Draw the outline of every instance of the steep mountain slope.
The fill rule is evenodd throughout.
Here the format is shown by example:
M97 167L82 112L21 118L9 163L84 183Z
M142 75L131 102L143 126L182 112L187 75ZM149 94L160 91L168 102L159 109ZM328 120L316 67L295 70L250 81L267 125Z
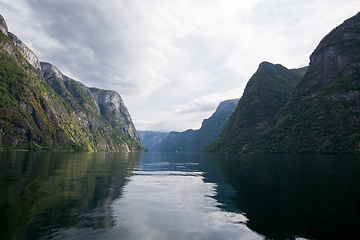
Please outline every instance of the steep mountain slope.
M80 83L65 76L55 67L47 63L41 63L33 52L13 34L8 32L6 23L0 14L0 130L0 149L37 149L50 150L54 149L65 150L101 150L124 151L140 151L144 150L127 110L118 94L112 91L94 89L90 89Z
M201 152L213 141L218 137L229 118L235 109L237 105L238 99L234 99L221 102L215 111L210 118L203 120L201 128L197 130L188 130L184 132L171 132L164 140L159 150L159 151L164 152Z
M308 71L297 86L289 102L279 114L276 126L265 135L250 144L246 151L251 152L304 153L337 153L360 154L360 12L353 17L347 20L324 37L310 57L310 65Z
M138 131L139 136L141 140L141 142L145 148L152 152L158 152L163 141L168 135L170 133L166 132L147 131Z
M201 128L199 129L190 146L189 149L190 152L200 152L204 151L206 147L218 137L228 120L230 116L235 110L238 103L239 99L231 99L233 100L228 100L221 102L215 111L210 118L203 120Z
M266 133L275 125L277 113L288 101L295 86L300 79L305 69L295 70L290 70L278 64L274 65L267 62L262 62L257 71L248 82L243 95L239 102L235 111L231 116L220 135L216 140L207 147L205 151L210 152L241 152L252 139L257 136Z

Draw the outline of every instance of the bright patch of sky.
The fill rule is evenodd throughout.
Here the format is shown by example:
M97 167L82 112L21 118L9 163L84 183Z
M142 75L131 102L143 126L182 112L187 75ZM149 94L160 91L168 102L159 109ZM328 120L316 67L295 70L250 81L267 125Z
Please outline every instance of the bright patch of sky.
M1 13L7 23L9 31L15 34L29 47L34 51L41 61L50 62L66 75L79 81L87 86L115 90L121 95L138 130L171 131L183 131L190 128L195 129L199 128L203 119L210 117L221 101L241 97L247 82L262 61L269 61L275 64L279 63L288 68L298 68L308 65L310 55L324 36L341 23L360 11L359 0L255 0L251 1L237 0L99 0L1 0L0 5Z

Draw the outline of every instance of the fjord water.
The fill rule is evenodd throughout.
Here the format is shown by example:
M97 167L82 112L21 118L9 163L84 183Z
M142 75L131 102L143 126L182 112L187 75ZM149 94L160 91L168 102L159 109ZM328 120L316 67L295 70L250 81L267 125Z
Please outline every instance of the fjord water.
M318 239L359 239L360 235L360 156L290 155L248 155L226 154L184 153L94 153L58 152L0 152L0 239L213 239L293 239L297 238Z

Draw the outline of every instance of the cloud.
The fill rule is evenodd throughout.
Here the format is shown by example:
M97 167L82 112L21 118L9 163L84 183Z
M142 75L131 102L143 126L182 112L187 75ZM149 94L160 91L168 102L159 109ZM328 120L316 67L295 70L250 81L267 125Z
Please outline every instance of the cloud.
M159 130L183 130L200 126L202 119L209 117L220 101L241 96L244 86L262 61L279 63L289 68L300 67L308 64L310 54L324 36L344 20L358 12L358 0L317 0L313 1L265 0L246 1L242 0L151 0L85 0L2 0L0 4L1 13L7 22L8 28L29 46L42 61L50 62L66 75L82 82L88 86L115 90L122 96L135 124L138 129ZM235 91L234 95L229 93Z
M221 102L225 100L240 98L242 95L244 89L242 88L238 88L229 91L224 94L214 93L212 93L208 95L204 95L199 98L196 99L191 102L184 105L178 106L178 107L175 112L178 114L182 114L198 112L210 112L208 111L214 112L214 110L219 104Z

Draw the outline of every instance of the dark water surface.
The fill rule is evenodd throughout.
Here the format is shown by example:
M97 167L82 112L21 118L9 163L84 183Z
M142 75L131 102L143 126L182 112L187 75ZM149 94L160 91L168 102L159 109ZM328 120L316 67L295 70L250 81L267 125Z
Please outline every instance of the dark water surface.
M291 155L247 155L225 154L183 153L83 153L59 152L0 152L0 239L147 239L151 240L172 239L360 239L360 156Z

